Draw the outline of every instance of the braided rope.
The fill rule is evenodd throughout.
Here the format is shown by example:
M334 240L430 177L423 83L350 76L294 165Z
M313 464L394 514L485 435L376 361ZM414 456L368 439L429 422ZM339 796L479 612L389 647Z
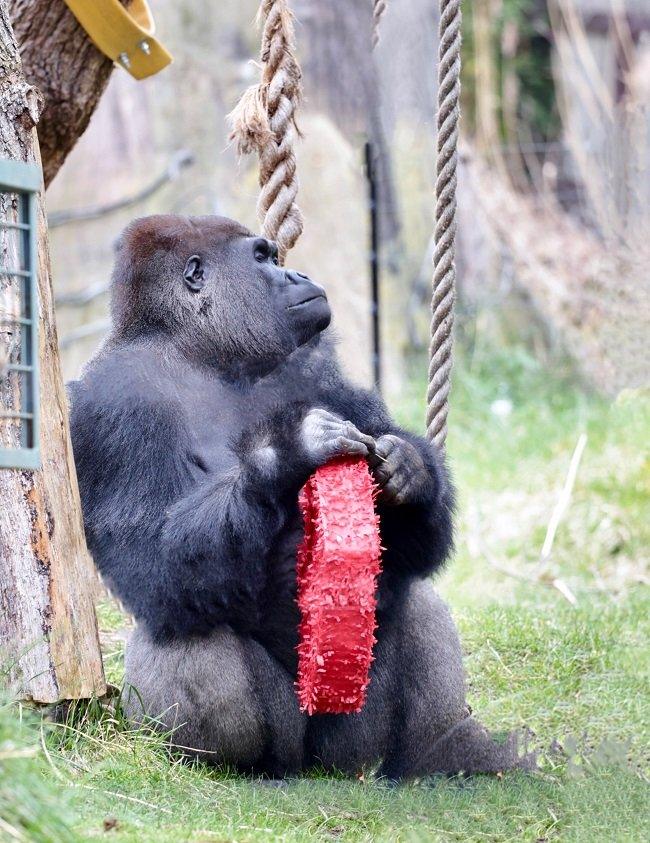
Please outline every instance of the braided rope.
M231 139L235 140L240 153L258 152L260 166L259 181L261 189L257 209L264 236L278 242L281 263L287 252L295 243L302 231L303 225L302 215L295 201L298 190L294 144L297 131L295 125L295 112L301 98L301 71L295 56L295 39L292 13L287 0L262 0L259 10L259 18L264 20L261 48L261 83L247 90L230 116L232 127Z
M448 401L452 363L452 335L456 272L455 265L457 154L460 109L459 104L460 88L461 0L440 0L439 77L437 128L437 159L434 271L433 282L431 334L426 413L427 438L440 447L444 447L447 431Z
M379 42L380 34L380 24L387 7L387 0L373 0L373 13L372 36L372 49L374 50Z

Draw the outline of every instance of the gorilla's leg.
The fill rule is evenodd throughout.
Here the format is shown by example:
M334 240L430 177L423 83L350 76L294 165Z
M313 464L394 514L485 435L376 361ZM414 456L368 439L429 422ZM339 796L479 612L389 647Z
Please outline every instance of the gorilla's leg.
M390 740L390 735L393 722L393 700L396 689L394 679L394 647L392 637L384 628L380 627L378 640L374 651L375 659L371 667L371 679L363 709L359 714L315 715L309 718L306 731L305 762L306 766L323 766L326 770L343 772L352 775L361 771L364 767L376 764L385 756Z
M243 771L256 771L278 776L299 772L302 761L304 719L299 712L291 677L256 641L234 633L230 627L224 625L205 638L157 643L141 628L135 630L127 646L125 707L131 721L141 722L145 714L158 720L164 728L172 730L172 744L204 760L236 767Z
M411 773L413 755L417 756L438 732L445 730L464 716L464 682L459 641L447 609L429 584L416 581L386 610L378 614L377 640L366 702L361 712L355 715L328 715L310 718L307 731L307 760L321 763L326 767L352 773L384 759L380 774L398 779Z
M380 622L366 705L358 715L327 715L310 718L307 732L307 761L351 773L383 759L378 775L393 780L436 773L495 771L521 766L513 740L501 745L495 743L477 721L469 716L465 701L465 684L461 649L456 629L447 607L428 582L414 582Z
M412 585L402 606L401 619L395 632L394 671L397 690L393 714L392 739L379 774L393 780L436 773L456 773L495 772L516 767L530 768L534 763L533 757L519 758L516 736L512 735L505 742L497 743L482 725L471 716L465 702L465 681L461 649L456 628L446 605L434 590L430 582L419 582Z

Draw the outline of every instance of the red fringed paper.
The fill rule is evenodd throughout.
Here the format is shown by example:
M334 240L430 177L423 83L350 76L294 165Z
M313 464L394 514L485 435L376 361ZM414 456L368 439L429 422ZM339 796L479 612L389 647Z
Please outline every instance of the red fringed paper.
M298 601L301 614L297 692L301 710L312 713L351 713L360 711L364 703L375 636L376 579L380 569L380 546L379 521L374 508L375 486L364 458L339 458L321 467L311 476L299 496L304 522L304 538L298 552L297 565Z

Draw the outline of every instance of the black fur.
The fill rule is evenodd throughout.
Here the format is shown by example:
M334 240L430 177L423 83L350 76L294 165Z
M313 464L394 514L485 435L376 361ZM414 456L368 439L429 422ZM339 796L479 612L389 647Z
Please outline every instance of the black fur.
M321 289L304 276L277 268L274 247L228 219L216 218L151 217L132 223L120 242L112 288L113 332L80 381L71 385L72 433L89 547L106 582L135 616L139 626L127 654L127 679L138 689L147 711L176 726L175 741L222 761L279 775L316 762L351 771L361 765L383 761L385 774L392 778L438 771L487 769L518 764L514 752L490 755L488 738L475 741L464 720L464 684L459 645L444 605L423 580L442 566L451 551L453 493L441 456L424 440L396 427L376 394L349 385L340 372L326 331L330 313ZM296 667L295 551L302 532L296 496L310 473L333 453L366 453L384 489L379 505L384 553L379 599L379 639L367 707L360 715L306 718L299 714L292 690ZM453 753L440 752L448 731L468 736L464 749L452 738Z

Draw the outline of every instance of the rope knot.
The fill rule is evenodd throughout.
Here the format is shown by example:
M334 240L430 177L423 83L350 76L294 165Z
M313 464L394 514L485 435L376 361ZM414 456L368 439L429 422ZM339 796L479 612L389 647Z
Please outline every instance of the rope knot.
M231 127L231 138L240 154L258 153L260 165L259 181L261 190L257 208L264 236L278 242L281 263L302 232L302 215L295 201L298 189L294 143L298 131L295 122L295 113L302 96L301 84L302 74L295 55L295 38L292 12L286 0L262 0L258 12L258 21L263 23L261 51L261 82L247 90L229 116Z

